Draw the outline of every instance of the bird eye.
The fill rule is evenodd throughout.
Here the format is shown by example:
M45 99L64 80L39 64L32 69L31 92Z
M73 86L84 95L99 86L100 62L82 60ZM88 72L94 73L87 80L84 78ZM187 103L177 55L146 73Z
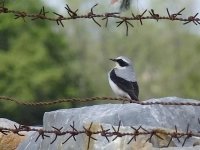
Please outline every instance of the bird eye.
M121 59L118 59L117 61L120 66L122 67L129 66L129 64Z

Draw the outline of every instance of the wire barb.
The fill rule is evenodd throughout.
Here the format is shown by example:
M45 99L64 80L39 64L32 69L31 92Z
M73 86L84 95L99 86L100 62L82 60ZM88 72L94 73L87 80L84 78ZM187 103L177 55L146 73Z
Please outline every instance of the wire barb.
M126 143L128 144L134 139L136 142L139 135L149 136L146 141L147 142L151 142L152 137L155 136L159 139L164 140L160 135L165 135L170 137L168 144L163 147L168 147L173 139L174 138L176 138L180 143L182 142L178 139L182 137L184 139L182 143L182 146L184 146L187 140L191 138L192 137L200 137L200 133L196 132L192 132L189 128L190 126L191 125L187 124L187 128L185 132L179 132L177 128L176 125L174 130L170 131L166 129L161 129L157 128L153 129L143 128L145 127L140 126L137 128L130 126L130 128L134 130L129 132L124 132L120 131L120 128L122 123L120 120L117 126L117 129L113 126L110 127L112 128L104 129L102 125L100 123L100 130L98 129L92 129L92 127L93 123L91 122L88 128L87 128L83 126L83 130L79 130L75 128L75 124L73 120L73 124L69 126L73 129L71 130L62 131L64 127L54 127L53 125L51 130L45 130L41 128L40 129L34 128L28 126L20 125L14 125L14 128L8 128L0 127L0 133L4 134L6 137L9 133L13 133L16 134L20 136L24 136L25 135L19 133L22 132L20 131L27 132L33 131L38 133L38 135L35 141L36 142L38 141L39 137L42 137L43 141L47 136L50 140L50 135L54 135L55 137L50 142L50 144L53 144L58 138L58 136L63 136L69 134L71 135L61 144L64 144L70 139L73 137L75 142L76 140L76 136L81 135L79 134L84 134L89 137L88 138L87 149L89 150L90 146L91 139L92 139L96 141L98 140L92 136L95 135L105 137L108 142L110 142L111 141L107 138L110 137L114 137L112 141L114 141L118 138L120 138L124 136L128 136L132 138ZM113 130L112 132L109 130Z
M106 20L105 27L109 26L108 25L108 18L113 16L119 14L119 12L115 12L111 13L105 13L105 17L103 18L102 19L102 20Z
M54 14L58 16L56 20L58 26L59 25L61 24L62 27L64 27L64 24L61 22L65 19L64 16L61 15L55 12L53 12Z
M9 135L7 133L11 132L9 130L8 128L8 130L6 129L0 128L0 133L1 133L5 135Z
M91 129L93 122L91 122L91 123L88 129L86 129L83 125L83 127L85 131L85 133L88 137L88 139L87 150L89 150L90 142L91 139L96 140L98 140L96 138L92 137L93 133L91 130Z
M7 13L8 12L8 8L6 8L4 7L5 3L5 0L2 0L4 1L0 3L3 3L1 5L3 6L0 6L0 13Z
M154 10L152 8L150 12L149 10L150 15L158 22L159 18L159 14L155 14Z
M22 18L25 23L25 18L29 18L32 20L38 20L38 19L51 21L55 21L58 25L62 25L60 26L64 27L63 21L65 21L75 19L93 19L91 20L101 28L101 24L97 21L98 18L102 20L106 20L105 27L107 27L109 18L120 19L117 23L119 27L123 22L125 24L126 28L126 35L128 35L130 25L133 28L133 24L129 21L139 21L142 26L144 20L149 20L153 19L157 21L162 20L167 20L172 21L177 20L175 21L183 22L184 25L192 22L192 23L196 25L200 25L200 18L197 17L198 13L194 15L190 15L186 18L182 17L182 14L185 9L185 8L182 9L176 13L170 13L169 9L167 8L166 8L168 16L163 16L158 13L155 13L155 9L145 10L140 14L136 15L135 16L133 12L130 16L123 16L118 12L114 12L104 13L100 14L94 13L94 9L99 5L97 4L93 5L88 13L84 14L78 14L78 9L72 10L69 5L66 4L65 8L69 16L65 16L56 12L52 12L57 16L51 17L47 15L49 12L45 10L44 6L40 9L39 13L32 14L27 12L23 11L10 10L10 9L4 6L4 0L2 4L0 7L0 14L7 14L9 13L14 15L15 19ZM149 15L146 14L147 10L149 12Z
M41 136L44 141L45 136L46 137L51 137L48 135L46 135L44 130L43 129L39 129L38 131L37 129L38 135L35 141L36 143L40 136Z
M76 11L71 11L73 10L69 7L70 6L66 4L65 10L66 9L70 17L72 17L74 19L78 16L77 11L78 13L78 9L74 10Z
M58 136L65 135L60 131L64 128L63 127L59 128L59 129L55 127L52 126L53 129L55 129L55 136L54 140L49 144L53 144L56 140Z
M107 133L110 129L104 130L102 125L100 125L101 129L101 136L103 136L108 140L106 141L110 142L108 138Z
M124 135L119 132L121 124L121 120L120 119L117 130L112 126L113 131L114 129L113 135L116 135L114 139L112 141L116 140L118 137L122 137Z
M14 124L15 130L11 131L15 134L16 134L20 136L24 136L25 135L18 133L21 132L21 128L22 129L20 124L18 128L17 125Z
M142 126L139 126L137 129L131 126L132 129L134 130L132 138L129 140L127 144L128 144L134 139L136 142L136 137L140 134L139 131L140 130Z
M88 14L88 18L91 18L95 24L96 23L100 28L101 26L95 19L96 14L94 14L93 9L99 4L95 4L91 9L89 13Z
M196 25L199 25L200 23L200 19L198 18L196 18L198 14L197 12L194 16L189 16L188 18L188 22L187 20L184 24L183 22L184 25L189 23L192 22Z
M192 131L189 131L189 123L188 123L186 131L186 136L182 145L182 148L185 144L187 139L188 140L191 136L192 138Z
M26 12L18 12L15 14L15 18L14 19L22 18L24 22L26 22L25 19L26 15L27 16Z
M71 140L72 136L75 142L76 140L75 136L79 134L78 130L75 128L75 125L73 120L73 124L69 126L74 130L69 132L71 135L61 144L65 144L70 138ZM66 132L67 134L67 131Z
M43 6L38 14L39 15L37 15L30 20L43 19L45 19L47 13L48 13L50 12L46 11L45 10L44 6Z
M186 9L184 8L179 11L179 12L172 14L170 14L169 10L167 9L169 8L166 9L168 14L169 19L173 21L174 20L178 20L182 21L183 19L182 18L178 19L177 16L181 16L183 11Z
M118 28L121 24L125 23L126 29L126 36L128 36L129 26L134 27L128 20L127 18L123 18L122 21L115 22L119 25L117 25Z

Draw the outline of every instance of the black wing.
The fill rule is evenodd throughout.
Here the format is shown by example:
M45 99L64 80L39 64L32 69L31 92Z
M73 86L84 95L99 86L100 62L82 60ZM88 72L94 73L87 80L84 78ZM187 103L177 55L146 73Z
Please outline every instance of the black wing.
M130 96L132 100L138 100L139 90L139 88L137 82L134 82L128 81L120 77L116 76L114 69L113 69L110 74L110 77L113 82L122 90L126 92Z

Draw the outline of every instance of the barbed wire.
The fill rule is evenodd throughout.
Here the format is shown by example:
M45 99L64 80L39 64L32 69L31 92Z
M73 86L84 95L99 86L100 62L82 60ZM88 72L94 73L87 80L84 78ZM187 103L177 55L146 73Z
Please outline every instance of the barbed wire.
M190 125L188 124L185 132L181 131L179 131L175 125L174 129L162 129L164 128L149 129L139 126L138 128L131 126L125 126L131 128L133 132L124 132L120 131L121 127L121 121L119 121L117 128L111 125L111 127L106 129L100 124L98 124L100 129L101 130L97 129L95 125L95 129L92 129L93 122L92 121L87 129L84 125L81 130L79 130L75 128L75 122L73 121L72 125L70 125L71 130L68 130L62 131L64 127L57 128L57 127L52 126L52 130L45 130L41 128L39 129L28 126L22 125L14 125L14 128L10 128L0 127L0 133L7 135L10 133L12 133L16 134L20 136L26 135L22 132L28 132L33 131L38 133L38 135L35 140L36 143L40 137L43 139L50 138L51 135L54 135L54 139L49 143L52 144L56 141L58 136L60 136L69 135L67 139L62 142L63 145L73 138L75 142L78 135L85 134L88 138L87 150L88 149L89 149L91 139L96 141L98 140L96 136L94 135L98 135L106 138L106 139L109 143L111 137L114 142L117 138L121 138L125 136L129 136L131 137L127 144L130 144L133 140L137 142L137 137L141 135L148 136L149 136L146 140L146 142L151 142L153 136L155 136L161 140L164 140L161 135L165 135L170 137L170 138L167 145L163 146L164 147L168 147L172 141L174 139L175 139L184 146L187 140L192 137L200 137L200 133L198 132L192 132L190 129ZM183 141L182 144L180 139L180 137L181 139L182 137Z
M126 29L126 34L128 37L129 28L132 27L133 29L134 25L131 23L134 21L139 21L141 25L143 25L143 21L146 20L156 20L157 23L160 20L178 21L183 22L183 25L190 24L188 23L192 23L195 25L200 25L200 18L197 17L199 13L193 14L195 15L190 15L187 17L182 17L182 13L186 9L184 8L177 12L173 13L171 13L167 7L166 11L167 15L163 16L161 15L153 9L147 10L147 9L140 14L135 15L133 12L130 16L123 16L118 12L108 12L100 14L94 12L94 8L98 6L98 3L93 6L92 6L89 12L85 14L78 14L78 9L73 10L73 9L68 6L67 3L65 8L69 16L65 16L56 12L52 13L56 16L52 17L48 16L49 11L46 11L44 6L42 7L38 13L31 13L21 10L12 10L6 7L5 6L4 1L0 7L0 14L12 14L16 17L13 19L17 19L22 18L24 22L26 22L25 18L29 18L32 20L43 20L54 21L58 24L56 25L62 25L60 26L64 27L63 21L69 20L82 19L87 19L91 20L100 27L102 27L102 26L96 19L106 20L105 25L107 28L109 19L112 18L118 19L120 21L116 21L117 25L117 27L121 26L122 24L125 25Z
M39 102L26 102L23 100L17 100L17 99L5 96L0 96L0 101L11 102L13 102L19 105L32 106L38 106L53 105L63 103L80 102L85 102L102 101L119 101L124 103L125 102L133 103L141 105L163 105L178 106L187 105L196 106L200 106L200 102L165 102L164 100L162 101L151 101L153 102L139 101L131 100L127 98L123 98L107 97L100 97L82 98L68 98L64 99L50 100L47 101L43 100Z

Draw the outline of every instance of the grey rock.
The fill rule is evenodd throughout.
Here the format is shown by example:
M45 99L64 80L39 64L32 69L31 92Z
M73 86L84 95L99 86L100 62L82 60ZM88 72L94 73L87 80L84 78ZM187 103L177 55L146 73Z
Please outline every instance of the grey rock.
M5 118L0 118L0 127L8 128L15 129L15 125L17 127L19 127L19 123L9 120ZM22 134L26 136L30 136L34 133L36 132L30 132L32 131L28 132L19 132ZM42 127L35 127L33 128L39 129Z
M0 127L9 128L14 128L14 125L18 126L18 123L15 122L7 119L5 118L0 118Z
M6 132L6 134L4 134L0 132L0 150L11 150L16 149L21 142L29 135L30 135L30 132L22 132L18 133L21 135L16 134L12 132ZM0 127L7 128L15 129L15 127L19 127L19 124L15 122L4 118L0 118ZM24 136L19 136L22 135Z
M52 130L52 126L58 128L64 127L61 131L72 130L70 126L74 120L75 124L75 128L78 130L83 130L83 126L89 126L92 121L95 124L102 124L107 127L111 129L111 125L118 126L120 120L125 131L132 131L129 126L137 127L141 125L144 127L151 129L152 128L165 128L171 130L173 130L176 124L179 131L186 131L187 125L189 122L190 126L190 130L196 132L200 131L200 126L198 122L198 118L200 115L200 111L199 107L195 106L174 106L152 105L126 104L105 104L101 105L97 105L79 108L56 110L58 111L47 112L44 114L43 125L44 130ZM40 137L36 143L35 140L39 134L34 133L18 147L18 150L44 150L42 149L57 150L74 149L78 150L87 149L87 136L83 134L76 136L76 143L72 138L64 144L62 144L70 135L59 136L56 141L52 144L49 143L54 139L54 135L51 135L51 138L45 138L43 141ZM127 142L128 138L125 140L119 138L115 141L108 143L104 137L98 137L98 142L93 141L92 148L96 150L119 149L134 149L127 147ZM148 100L147 102L157 101L172 102L197 102L199 101L188 99L183 99L175 97L167 97L165 98ZM199 146L192 147L193 143L199 140L198 138L194 138L186 141L187 148L195 149ZM154 141L152 148L151 145L153 143L148 143L149 149L156 149L157 146ZM174 140L174 144L177 146L181 146L181 144ZM181 147L177 147L178 150L185 149ZM120 144L120 148L114 146L119 146L119 142L124 144ZM176 148L170 148L175 150Z
M14 134L11 132L6 135L0 133L0 150L2 147L1 143L2 144L4 144L4 147L3 149L7 149L5 148L6 146L8 150L9 149L13 148L15 145L19 145L20 143L20 142L24 141L23 144L24 145L20 145L21 149L25 149L28 145L30 143L29 140L31 140L33 136L32 135L36 134L36 133L32 131L28 132L23 132L25 131L21 132L20 131L20 135L24 135L25 136L20 136L16 134ZM7 128L15 129L15 125L17 127L19 127L19 124L16 122L9 120L5 118L0 118L0 127ZM35 127L33 128L39 129L42 127ZM38 145L37 143L33 143L34 146L34 144ZM5 141L5 143L3 143L1 142ZM25 140L26 139L28 140Z

